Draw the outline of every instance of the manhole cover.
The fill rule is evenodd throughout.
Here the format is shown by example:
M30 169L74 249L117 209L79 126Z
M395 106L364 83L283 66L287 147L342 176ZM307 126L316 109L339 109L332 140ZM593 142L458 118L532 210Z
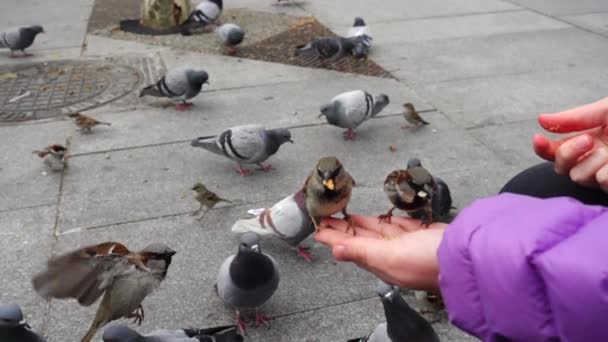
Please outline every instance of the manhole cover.
M395 78L392 75L370 59L356 59L350 56L345 57L332 64L324 62L316 57L298 57L294 56L295 47L299 45L305 44L317 37L330 36L336 36L333 32L312 17L306 17L285 31L251 45L244 46L238 51L237 56L247 58L306 67L330 69L342 72L352 73L385 78Z
M106 63L99 61L58 61L54 62L19 65L15 66L0 66L0 122L9 122L42 119L54 117L99 106L121 97L134 89L143 80L140 72L130 66Z

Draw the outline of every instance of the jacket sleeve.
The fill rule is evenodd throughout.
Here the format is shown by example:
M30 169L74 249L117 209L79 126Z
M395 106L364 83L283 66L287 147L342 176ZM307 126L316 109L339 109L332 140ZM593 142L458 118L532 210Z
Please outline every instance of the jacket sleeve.
M440 267L440 286L450 320L453 324L485 341L608 341L608 207L586 206L575 200L566 198L539 199L515 194L503 194L498 196L476 201L462 212L447 229L438 251Z

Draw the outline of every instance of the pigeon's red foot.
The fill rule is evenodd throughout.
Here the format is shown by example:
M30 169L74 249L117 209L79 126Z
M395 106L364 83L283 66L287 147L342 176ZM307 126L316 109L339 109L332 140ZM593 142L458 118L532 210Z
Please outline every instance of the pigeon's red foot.
M259 170L267 172L271 170L272 169L272 165L268 164L269 165L262 165L261 163L257 165L259 165Z
M343 133L344 136L344 140L355 140L356 134L353 129L349 129Z
M241 318L240 313L237 312L237 319L235 323L235 326L239 332L243 335L247 335L246 332L246 326L247 324L245 320Z
M226 52L227 55L232 56L236 55L237 51L237 49L233 47L227 47Z
M310 253L310 249L311 248L307 247L298 246L296 249L296 253L301 257L308 262L312 262L312 254Z
M264 325L270 328L270 323L269 323L272 319L271 317L267 316L263 313L260 311L256 309L256 315L255 320L256 326Z
M241 168L240 166L238 169L238 173L242 176L243 176L243 177L248 175L252 172L250 170Z
M176 103L176 109L179 111L187 111L193 104L189 102L185 102L179 103L180 102Z

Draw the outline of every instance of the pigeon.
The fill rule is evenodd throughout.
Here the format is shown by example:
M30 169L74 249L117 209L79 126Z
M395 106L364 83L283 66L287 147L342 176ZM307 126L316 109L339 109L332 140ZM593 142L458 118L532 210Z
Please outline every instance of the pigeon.
M235 47L243 41L245 35L245 31L242 28L235 24L227 23L220 26L215 29L216 36L218 40L222 46L226 47L226 54L231 55L235 55L237 51Z
M348 38L333 36L335 37L326 37L316 38L307 44L297 46L295 52L295 56L310 57L315 56L324 61L326 60L332 63L351 53L351 52L355 46L352 38Z
M208 83L209 74L203 70L194 70L190 68L182 67L171 70L156 83L148 86L141 90L139 97L147 95L157 97L166 97L176 101L176 108L180 111L185 111L193 104L186 101L192 98L199 94L204 83Z
M217 203L222 202L232 203L231 201L224 199L220 197L215 193L207 189L205 185L199 182L194 185L192 189L195 195L195 199L200 203L200 208L192 215L195 215L202 210L203 205L208 209L212 209Z
M249 231L262 235L271 235L277 237L296 249L296 253L309 262L313 259L308 248L302 246L299 244L315 231L313 223L306 207L305 191L301 190L282 199L269 208L262 209L261 213L253 218L237 220L232 227L232 231L236 233L243 233Z
M356 16L353 26L349 30L346 37L351 39L354 43L354 47L351 52L354 58L365 58L369 55L369 51L371 47L372 36L368 27L362 18Z
M389 98L386 94L381 94L374 96L362 90L354 90L337 95L320 108L321 113L318 117L325 116L329 124L335 126L348 129L343 134L345 140L354 140L356 135L354 129L370 118L374 117L386 107L389 103Z
M66 167L66 162L69 157L67 154L67 149L63 146L58 144L54 144L48 146L41 150L36 150L31 153L37 154L43 160L43 164L47 167L52 171L61 171Z
M102 338L104 342L240 342L244 341L243 336L236 330L234 326L223 326L201 329L158 330L146 335L142 335L130 328L124 325L118 325L107 328L104 332Z
M408 305L406 301L400 296L398 287L391 286L382 282L375 291L379 295L383 305L386 319L386 323L382 323L375 328L367 337L349 340L348 342L440 342L439 337L429 322Z
M80 129L81 131L90 133L92 132L92 128L98 125L102 125L111 126L112 123L99 121L93 118L80 113L74 113L69 115L69 117L75 118L74 122Z
M270 318L263 314L260 309L272 296L278 287L280 278L277 265L273 258L262 252L257 234L250 232L246 232L240 236L238 252L224 260L218 272L216 287L219 297L227 304L234 308L237 316L236 327L245 335L246 322L241 317L241 309L254 308L256 314L255 323L268 325Z
M232 160L236 161L238 165L238 171L242 176L246 176L251 171L242 168L242 164L257 164L263 172L271 170L271 165L265 165L260 164L276 153L281 145L287 142L293 143L289 130L285 128L271 129L267 129L258 125L243 125L229 128L217 136L210 136L200 137L191 141L191 146L196 147L200 147L218 155L223 155Z
M320 221L325 217L341 212L349 223L348 227L351 227L350 218L347 212L347 206L352 193L352 188L355 182L351 176L343 167L340 161L334 157L322 157L317 163L314 169L306 180L303 189L306 199L306 207L315 227L315 231L318 231Z
M0 304L0 341L5 342L46 342L46 339L32 330L32 329L24 319L22 311L19 305L15 304Z
M428 125L429 123L423 119L418 113L415 108L413 104L409 103L406 103L402 106L405 108L404 113L404 117L408 124L409 125L402 125L401 128L404 129L412 127L417 128L421 126Z
M428 226L433 222L432 204L432 195L436 192L437 186L429 172L421 166L416 166L403 170L396 170L391 172L386 178L384 185L384 191L388 197L393 206L387 213L379 216L379 222L384 221L391 222L392 213L396 208L411 213L423 210L425 214L425 220L422 221Z
M116 242L105 242L100 244L84 247L53 258L48 261L47 269L34 276L32 283L35 291L45 299L55 298L57 299L74 298L83 306L89 306L96 302L99 297L103 296L92 324L81 342L87 342L91 341L98 329L115 320L122 318L134 318L140 325L144 318L144 311L141 304L147 295L159 287L161 283L165 278L175 252L163 243L155 243L149 245L141 251L133 252L128 250L126 246Z
M25 49L29 48L33 43L36 36L40 33L44 33L43 27L39 25L35 25L31 26L27 26L21 27L0 33L0 48L10 48L10 57L15 58L19 56L14 55L14 51L22 51L22 57L33 56L30 54L25 52Z
M433 221L437 221L447 216L452 209L456 209L452 204L452 199L450 189L443 179L438 177L432 176L433 180L436 185L436 189L431 196L431 202ZM410 169L416 167L422 167L420 160L415 158L413 158L407 161L407 168ZM420 210L409 213L410 216L417 219L424 218L425 213L424 210Z
M213 24L218 20L222 12L223 8L223 0L204 0L196 6L196 7L182 25L185 30L181 33L189 34L191 28L204 27L208 25Z

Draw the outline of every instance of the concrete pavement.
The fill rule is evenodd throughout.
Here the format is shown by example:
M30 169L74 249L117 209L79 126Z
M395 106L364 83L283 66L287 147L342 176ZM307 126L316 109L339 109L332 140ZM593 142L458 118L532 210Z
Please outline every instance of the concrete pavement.
M150 58L161 68L187 64L208 70L212 84L194 99L194 110L183 113L161 106L163 102L149 99L139 102L134 94L88 112L113 124L88 135L79 134L68 119L0 125L0 136L5 147L0 166L0 255L3 260L0 302L15 301L21 304L32 326L54 342L78 341L92 320L96 307L84 308L72 301L43 301L31 289L30 278L52 254L107 240L117 240L136 250L151 241L163 241L178 251L164 285L144 302L147 317L139 330L230 324L234 316L213 293L214 277L222 259L235 252L237 238L228 230L236 218L245 217L247 209L265 206L298 189L320 155L332 154L339 157L360 185L354 190L351 211L374 215L389 208L381 188L385 175L411 156L420 156L428 168L451 184L456 207L463 208L476 198L495 194L514 173L538 161L530 147L531 135L538 130L534 117L540 112L561 110L607 96L608 6L603 0L570 1L566 0L471 0L439 1L389 0L380 2L344 0L307 0L287 9L270 1L227 0L225 7L314 16L336 32L344 32L355 15L365 15L375 37L372 58L400 80L392 80L183 51L85 34L93 1L61 0L51 6L38 0L10 1L0 12L0 22L13 26L25 21L43 24L49 33L38 38L31 51L37 55L29 60L9 60L8 52L0 51L0 65L65 59ZM283 283L265 309L274 318L271 329L250 330L250 341L341 341L366 334L383 319L382 306L374 294L375 278L350 264L335 263L328 249L311 241L316 260L308 265L277 240L265 239L262 246L280 261ZM269 162L277 168L268 173L255 172L245 179L238 176L231 161L188 146L192 137L217 133L225 127L247 123L291 127L295 145L286 144ZM356 142L343 142L340 131L317 118L319 104L340 92L361 87L375 93L386 92L392 101L379 118L361 126ZM42 174L42 164L30 151L54 142L65 143L69 138L74 155L65 174ZM211 209L200 223L189 214L197 207L187 190L198 180L236 203ZM432 125L416 132L401 131L400 103L412 101ZM444 341L475 341L443 319L434 325Z

